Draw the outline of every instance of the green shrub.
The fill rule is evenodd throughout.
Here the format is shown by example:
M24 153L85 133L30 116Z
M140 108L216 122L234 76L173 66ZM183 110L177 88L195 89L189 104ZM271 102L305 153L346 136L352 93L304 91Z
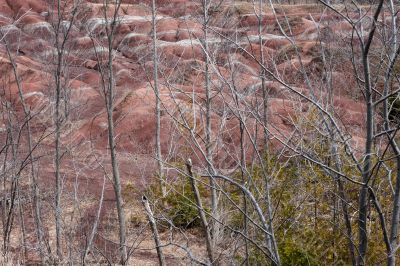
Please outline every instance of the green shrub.
M317 265L314 255L303 249L302 248L291 241L287 241L280 245L279 250L281 258L282 265L287 265L289 266L294 265L298 266L309 265Z
M175 226L187 228L200 226L201 224L196 206L194 197L193 193L190 189L190 184L185 184L182 191L171 193L166 197L166 201L170 208L169 209L168 214Z
M151 197L149 198L158 199L158 203L157 210L161 211L175 226L185 228L192 228L197 227L201 225L201 221L199 217L195 199L188 179L184 180L186 181L174 182L170 190L164 199L160 200L161 194L158 186L151 186L147 194ZM199 189L202 199L205 200L208 196L206 188L199 183ZM204 211L209 212L209 210L206 206Z
M267 259L265 255L261 250L254 248L255 249L251 249L249 253L249 265L259 266L268 265L269 265L269 261Z

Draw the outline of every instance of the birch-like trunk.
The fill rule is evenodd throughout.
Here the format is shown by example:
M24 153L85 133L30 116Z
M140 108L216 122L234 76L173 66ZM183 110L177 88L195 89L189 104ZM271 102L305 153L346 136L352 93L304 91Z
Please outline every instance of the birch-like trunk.
M156 156L158 167L158 179L159 177L161 195L163 199L166 195L166 187L164 175L164 168L162 159L161 146L160 132L161 128L161 116L160 103L161 105L158 77L158 64L157 41L157 31L156 22L157 20L156 1L152 0L152 34L153 56L153 87L155 95L156 100L155 104L156 122L156 130L155 134L156 142Z
M114 191L116 198L116 203L119 226L119 234L120 248L121 264L125 265L127 261L126 234L125 215L123 208L123 201L121 187L121 181L116 149L114 123L113 119L115 82L113 68L113 46L115 29L117 24L118 12L122 2L116 0L113 7L115 8L113 17L109 28L107 23L106 25L108 48L107 75L107 94L105 95L106 99L106 106L108 129L108 138L110 153L112 169ZM104 15L107 22L109 21L108 20L106 12L108 8L107 2L105 5L105 11Z
M203 41L204 57L205 66L204 67L205 89L206 97L206 117L205 140L206 152L207 168L210 175L209 179L211 190L211 212L213 217L217 220L219 220L218 203L215 180L213 176L215 173L213 166L212 143L212 123L211 119L212 105L211 84L210 79L210 60L209 56L208 35L208 26L209 18L208 11L209 13L210 0L203 0L202 4L203 10L203 31L204 37ZM219 233L219 227L217 223L211 223L212 232L212 236L214 240Z

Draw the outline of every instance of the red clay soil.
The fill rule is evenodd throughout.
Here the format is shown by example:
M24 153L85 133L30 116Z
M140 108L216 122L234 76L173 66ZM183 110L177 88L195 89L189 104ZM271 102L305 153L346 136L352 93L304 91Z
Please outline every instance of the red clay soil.
M96 61L96 52L100 57L108 52L104 48L102 11L100 1L84 1L71 30L71 37L66 46L67 50L66 62L69 66L63 73L69 102L68 117L63 128L62 141L63 152L62 169L66 194L73 194L74 187L82 199L90 199L95 202L86 209L87 217L82 220L82 230L90 230L90 221L95 215L105 169L109 173L110 166L107 139L107 121L99 71L100 66ZM151 11L145 4L151 1L126 1L119 13L123 18L116 31L114 71L116 82L114 115L117 147L123 185L131 182L140 191L153 180L156 163L154 159L155 97L150 82L152 78L151 31ZM35 140L45 136L36 152L40 166L40 187L43 192L51 192L54 182L53 156L54 140L52 116L54 97L54 37L48 1L34 0L0 0L0 29L15 58L25 100L31 111L36 115L31 122ZM181 135L171 115L178 117L178 106L189 111L192 105L189 96L196 94L196 101L201 104L205 96L201 67L205 67L203 52L199 39L203 36L200 20L200 5L195 1L180 0L174 1L158 1L157 31L159 43L161 99L163 103L161 142L163 154L167 154L178 161L191 156L196 163L202 163L200 154L187 146L186 137ZM285 80L307 95L315 94L319 97L325 97L327 91L311 91L304 80L304 74L300 69L303 64L316 88L322 76L320 52L323 45L342 47L338 37L346 39L352 28L332 14L321 18L318 9L299 7L294 10L286 9L289 25L284 22L284 14L273 15L269 8L265 12L263 22L265 26L263 52L267 65L277 70ZM212 14L209 33L210 49L215 49L216 65L211 71L212 80L216 82L220 75L228 79L230 73L228 59L235 65L236 89L244 94L248 102L255 101L256 96L261 96L259 75L260 69L254 58L259 58L260 48L257 33L257 20L250 3L242 2L234 6L225 6ZM356 135L355 141L360 141L364 107L356 101L351 89L355 83L348 70L351 62L339 57L332 75L335 105L344 125ZM269 119L273 125L269 130L278 136L284 136L290 133L293 126L291 122L298 112L308 112L307 106L301 107L297 98L289 96L289 91L276 81L266 80L270 92ZM223 97L216 98L213 104L212 121L213 132L218 132L222 122L226 123L221 133L223 142L215 153L215 160L219 167L227 169L235 165L239 139L238 123L233 113L221 122L221 113L224 108ZM6 99L14 104L18 119L24 119L16 84L5 48L2 42L0 48L1 98ZM114 207L114 195L111 183L107 181L104 212L112 211ZM276 21L281 22L284 28L295 41L301 56L301 62L290 41L283 36ZM319 30L327 29L326 39L322 46L316 26L311 17L316 21L323 20ZM227 38L232 38L237 34L240 44L248 53L234 45ZM198 126L196 134L205 134L198 117ZM229 99L229 91L224 89L219 93ZM274 148L280 150L280 143L273 139ZM89 37L89 31L97 36L95 42ZM4 129L6 121L0 120L0 129ZM1 139L5 139L5 130L0 130ZM249 126L255 123L254 119L249 119Z

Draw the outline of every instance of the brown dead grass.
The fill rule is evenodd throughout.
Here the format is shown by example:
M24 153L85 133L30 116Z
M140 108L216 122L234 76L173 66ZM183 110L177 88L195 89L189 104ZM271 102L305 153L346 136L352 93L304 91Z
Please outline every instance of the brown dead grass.
M249 2L241 2L237 1L233 6L230 6L230 7L233 11L239 15L254 14L254 12L259 12L259 6L257 3L254 7L253 3ZM271 10L269 6L265 5L262 10L264 12L270 11Z
M275 59L277 64L280 64L284 62L292 59L296 57L297 57L296 46L292 44L290 44L283 46L277 53ZM303 47L297 46L297 51L300 53L302 53L303 49L301 48Z

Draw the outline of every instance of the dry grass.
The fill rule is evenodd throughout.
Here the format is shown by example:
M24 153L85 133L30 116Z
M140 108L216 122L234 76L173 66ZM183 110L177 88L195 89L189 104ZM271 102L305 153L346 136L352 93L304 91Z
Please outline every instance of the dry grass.
M279 15L287 14L302 13L308 14L309 13L319 13L323 11L326 7L317 0L298 0L294 1L292 0L290 4L286 3L281 4L276 2L274 5L275 12ZM259 12L259 5L255 4L254 6L252 2L243 1L239 0L240 1L235 1L234 5L227 7L233 12L239 15L254 14L254 12ZM270 4L268 2L263 5L262 12L266 13L272 11ZM332 6L336 9L341 12L345 9L345 5L341 4L333 4ZM366 11L371 7L368 5L360 5L359 7ZM347 6L348 9L351 6Z
M19 260L14 258L12 255L13 254L8 253L8 254L4 256L3 254L3 250L1 247L0 252L1 256L0 257L0 265L3 266L16 266L23 265Z
M293 4L282 4L276 3L274 4L275 12L278 14L291 13L300 11L308 13L322 12L324 6L316 0L315 3L309 3L309 1L302 1L297 1ZM235 4L231 8L240 15L250 14L254 14L254 12L259 12L259 4L255 4L254 6L252 2L242 1L235 1ZM271 7L269 3L265 3L262 9L263 12L271 12Z
M248 2L239 2L239 1L232 6L229 7L231 8L233 12L237 13L239 15L254 14L254 12L259 12L259 7L257 3L255 6L252 3ZM270 11L272 9L268 6L266 4L262 10L264 12Z
M275 59L277 64L279 64L292 59L297 56L296 47L295 45L289 44L284 46L277 52ZM298 46L297 49L300 54L302 52L302 48Z

